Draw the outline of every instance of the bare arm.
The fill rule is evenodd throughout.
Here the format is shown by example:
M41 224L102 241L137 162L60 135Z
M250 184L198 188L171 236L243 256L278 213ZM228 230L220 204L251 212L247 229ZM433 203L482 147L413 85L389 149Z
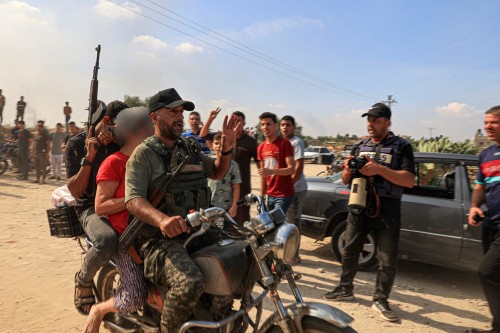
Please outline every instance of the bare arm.
M228 121L228 115L224 119L222 131L221 142L221 146L222 152L226 152L230 151L234 148L236 140L236 134L240 129L244 125L238 121L235 116L231 116ZM215 161L215 166L214 173L211 179L219 179L223 178L226 174L229 168L231 160L231 155L222 156L222 153Z
M154 207L144 198L134 198L127 202L126 206L130 213L132 214L140 220L145 223L158 228L169 237L172 238L185 232L189 232L189 229L182 216L173 216L171 217L161 212Z
M287 156L285 159L287 167L283 168L279 168L273 169L265 168L262 166L259 170L259 172L263 177L275 175L284 176L293 175L295 171L295 163L293 159L293 156Z
M98 183L97 186L95 201L95 211L97 215L108 215L117 213L122 211L126 209L124 197L120 198L115 198L114 196L117 189L119 185L119 181L107 180L103 180Z
M80 198L80 197L87 187L89 182L92 166L82 166L79 170L75 175L68 179L67 184L69 190L71 194L74 198ZM91 137L92 130L89 130L89 134L85 142L87 154L86 153L85 159L89 162L93 162L99 145L98 141L95 137Z
M261 183L260 185L261 191L260 195L263 197L265 195L266 191L266 177L263 175L260 176ZM264 162L262 161L258 161L259 165L259 170L263 169L264 167Z
M468 223L473 226L477 226L480 225L480 221L479 223L477 222L473 219L475 215L479 215L480 217L484 217L484 213L481 209L480 207L485 201L485 185L483 184L476 184L472 194L471 205L468 216Z
M239 199L240 195L240 185L239 183L235 183L233 184L232 185L232 204L228 212L231 215L229 216L235 217L237 213L237 203Z
M213 121L214 121L221 109L219 107L214 110L211 111L209 117L206 122L201 129L199 135L202 139L203 138L208 135L210 127Z
M295 166L295 170L292 176L292 180L293 180L295 184L300 178L300 177L303 173L304 165L304 159L302 158L294 161Z

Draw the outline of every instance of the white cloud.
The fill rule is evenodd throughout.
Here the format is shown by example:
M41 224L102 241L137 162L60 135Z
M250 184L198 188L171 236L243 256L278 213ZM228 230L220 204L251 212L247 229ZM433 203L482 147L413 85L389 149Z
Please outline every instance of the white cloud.
M471 117L476 116L482 112L473 107L464 103L451 102L446 105L436 107L434 111L439 115L444 117L461 118L467 118Z
M111 2L104 0L100 0L94 7L97 13L110 19L115 19L119 20L124 19L130 19L134 18L138 15L132 11L140 13L142 12L140 7L137 6L128 2L124 2L120 4L122 6L119 6Z
M184 42L179 44L174 48L179 52L188 54L191 53L199 53L203 52L203 48L199 46L196 46L188 42Z
M297 16L282 18L278 18L270 21L262 22L256 22L245 28L244 27L243 33L249 37L253 38L257 38L261 36L278 33L288 30L303 28L323 28L323 24L321 20L308 18Z
M167 43L161 40L149 35L138 35L140 36L135 36L132 40L132 44L140 45L150 50L156 51L167 47Z
M36 7L32 6L27 3L19 1L9 1L0 5L0 12L8 14L11 19L16 20L22 20L25 25L32 24L47 26L47 21L40 14L40 9Z

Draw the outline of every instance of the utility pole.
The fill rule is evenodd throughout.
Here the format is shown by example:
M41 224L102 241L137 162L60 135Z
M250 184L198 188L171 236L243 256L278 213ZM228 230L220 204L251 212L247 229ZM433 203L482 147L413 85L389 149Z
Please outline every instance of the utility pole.
M432 130L436 128L429 127L428 130L429 128L429 135L431 139L432 137Z
M386 101L383 101L383 103L387 104L390 109L392 105L393 104L398 103L393 97L393 95L388 95Z

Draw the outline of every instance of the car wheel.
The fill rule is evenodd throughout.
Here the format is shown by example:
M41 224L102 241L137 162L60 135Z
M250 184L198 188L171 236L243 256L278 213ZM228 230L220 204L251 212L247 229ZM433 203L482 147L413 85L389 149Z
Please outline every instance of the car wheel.
M376 247L375 240L371 232L367 237L364 244L363 249L360 255L358 263L358 269L361 270L366 271L374 269L377 266L378 262L376 255ZM342 253L346 243L345 236L345 232L347 224L347 221L343 221L337 225L332 234L332 240L331 245L333 254L337 259L340 263L342 260Z
M318 162L318 157L314 157L312 161L312 163L317 164Z

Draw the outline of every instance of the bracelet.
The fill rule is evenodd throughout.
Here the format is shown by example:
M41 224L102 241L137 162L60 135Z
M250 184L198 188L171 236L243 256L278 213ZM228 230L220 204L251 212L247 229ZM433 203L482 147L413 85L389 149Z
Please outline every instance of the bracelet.
M231 148L231 149L225 152L221 152L222 157L223 156L227 156L232 154L233 152L233 148Z

